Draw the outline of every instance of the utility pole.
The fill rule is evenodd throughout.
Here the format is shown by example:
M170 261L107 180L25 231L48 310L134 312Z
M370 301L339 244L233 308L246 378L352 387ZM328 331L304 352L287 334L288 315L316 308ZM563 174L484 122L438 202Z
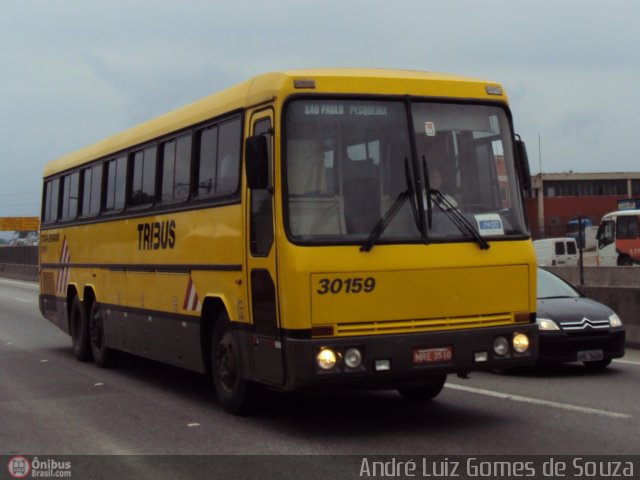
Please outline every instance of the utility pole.
M578 236L579 258L580 280L580 285L584 287L584 271L583 258L584 236L584 232L583 219L582 215L578 215L578 223L579 227Z
M537 201L538 201L538 229L540 238L544 238L546 236L545 233L544 198L544 186L542 168L541 145L541 137L539 132L538 136L539 158L539 189Z

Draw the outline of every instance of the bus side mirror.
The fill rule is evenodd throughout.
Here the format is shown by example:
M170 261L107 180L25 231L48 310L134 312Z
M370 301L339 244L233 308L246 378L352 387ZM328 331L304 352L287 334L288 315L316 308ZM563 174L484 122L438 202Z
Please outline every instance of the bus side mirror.
M516 136L516 144L515 142L516 149L517 161L519 165L519 171L521 183L523 188L528 192L531 188L531 179L529 163L525 143L521 140L519 136Z
M268 147L267 138L263 135L255 135L247 138L245 142L245 171L247 179L247 187L254 190L261 189L266 189L269 185L269 170L268 166L269 162Z

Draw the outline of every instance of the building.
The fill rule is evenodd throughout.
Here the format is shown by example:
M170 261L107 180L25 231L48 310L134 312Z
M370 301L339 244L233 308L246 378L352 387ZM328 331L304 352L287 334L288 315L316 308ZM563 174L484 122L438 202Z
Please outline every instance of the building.
M640 172L626 173L583 173L568 172L564 173L544 173L532 176L532 187L528 198L525 202L526 213L528 217L533 238L566 236L568 222L580 216L591 221L593 225L598 225L604 214L618 209L618 200L640 198Z

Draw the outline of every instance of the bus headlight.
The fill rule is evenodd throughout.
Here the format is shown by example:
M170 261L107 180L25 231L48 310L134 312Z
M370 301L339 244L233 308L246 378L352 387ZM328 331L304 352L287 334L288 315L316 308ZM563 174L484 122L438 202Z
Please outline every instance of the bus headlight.
M362 354L358 348L351 347L347 349L344 354L344 362L347 367L354 369L359 367L362 363Z
M509 349L509 344L508 340L504 337L500 336L495 339L493 343L493 349L495 354L499 356L503 356L508 353Z
M527 335L520 333L514 335L512 342L514 350L518 353L524 353L528 350L529 346L529 339Z
M323 347L317 354L316 358L317 364L322 370L330 370L336 365L338 357L336 353L329 348Z

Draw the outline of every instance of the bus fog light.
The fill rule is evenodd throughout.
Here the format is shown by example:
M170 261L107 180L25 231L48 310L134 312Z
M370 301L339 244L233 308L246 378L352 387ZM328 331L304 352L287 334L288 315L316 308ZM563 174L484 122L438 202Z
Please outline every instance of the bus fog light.
M487 362L488 360L488 352L484 351L480 352L475 352L474 357L475 362L478 363Z
M378 371L389 371L391 367L391 361L388 359L380 359L375 361L375 370Z
M527 335L518 333L513 336L513 346L514 350L518 353L524 353L528 350L529 346L529 339Z
M321 349L318 353L316 358L317 364L321 369L325 370L329 370L333 368L336 364L338 358L336 352L326 347Z
M500 336L495 339L493 343L493 349L496 355L501 356L503 356L508 353L509 349L509 344L508 340L504 337Z
M344 362L346 366L353 369L359 367L362 363L362 354L359 349L355 348L348 348L344 354Z

